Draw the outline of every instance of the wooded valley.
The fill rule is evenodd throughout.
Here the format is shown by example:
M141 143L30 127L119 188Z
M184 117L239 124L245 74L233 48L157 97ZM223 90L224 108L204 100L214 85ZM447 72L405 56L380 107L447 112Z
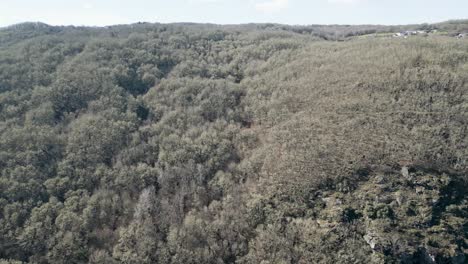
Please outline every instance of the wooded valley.
M158 24L142 23L104 27L60 27L37 23L24 23L0 29L0 264L35 263L263 263L467 263L468 256L468 38L456 39L455 35L468 31L468 21L450 21L441 24L400 26L291 26L272 24L227 25L195 24ZM440 33L407 38L377 37L381 34L405 30L436 30Z

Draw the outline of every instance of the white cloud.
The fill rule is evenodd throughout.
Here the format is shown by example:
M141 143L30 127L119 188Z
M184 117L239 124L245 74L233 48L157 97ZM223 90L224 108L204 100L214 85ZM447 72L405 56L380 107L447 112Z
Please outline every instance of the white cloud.
M267 13L272 13L280 11L288 7L289 3L289 0L269 0L269 1L258 3L255 6L256 10Z
M363 2L365 0L328 0L329 3L336 4L355 4Z
M85 3L84 5L83 3L83 8L86 9L92 9L94 6L90 3Z
M226 1L224 0L188 0L188 2L194 4L192 3L204 4L219 3Z

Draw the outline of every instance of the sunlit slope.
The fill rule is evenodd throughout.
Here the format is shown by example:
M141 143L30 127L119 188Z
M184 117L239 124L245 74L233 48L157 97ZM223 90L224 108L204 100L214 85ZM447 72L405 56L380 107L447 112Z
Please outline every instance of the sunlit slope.
M349 261L360 258L352 252L359 252L376 262L390 260L387 255L400 256L402 260L410 255L421 262L428 256L438 256L439 261L448 256L462 259L467 240L464 236L468 202L466 198L467 175L459 172L467 169L468 71L468 42L435 38L416 38L409 40L399 39L356 41L344 43L314 43L301 50L276 56L257 69L263 74L251 76L244 84L249 90L247 97L254 115L252 129L261 132L259 148L251 154L250 162L259 162L257 173L258 182L252 185L252 209L261 219L260 236L286 228L285 232L301 242L300 253L314 247L315 256L299 253L299 259L331 261L344 261L334 251ZM259 238L252 246L256 251L250 253L253 261L264 258L261 252L269 245L282 243L277 237L266 243ZM323 246L335 243L342 245L335 247ZM278 219L287 219L278 227ZM295 245L290 245L290 250L296 250Z

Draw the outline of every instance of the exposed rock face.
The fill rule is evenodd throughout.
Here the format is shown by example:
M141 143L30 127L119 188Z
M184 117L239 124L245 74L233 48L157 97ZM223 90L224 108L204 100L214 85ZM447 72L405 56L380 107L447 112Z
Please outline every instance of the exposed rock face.
M399 191L395 193L395 199L398 205L399 206L400 206L406 201L406 197L400 192Z
M465 207L464 182L448 177L446 173L418 167L410 168L403 166L400 171L395 171L393 175L389 173L385 174L378 170L366 180L360 181L355 191L327 197L322 202L328 204L319 216L325 219L336 219L335 211L344 210L351 208L360 217L356 217L353 224L362 224L362 239L375 256L375 263L387 263L389 256L397 256L399 263L467 263L466 255L458 253L464 249L461 245L457 248L449 247L445 240L455 239L457 232L451 233L451 238L440 235L440 230L448 225L456 225L463 230L464 218L466 214L462 212ZM412 235L417 233L430 239L430 243L418 236ZM455 206L448 207L447 204L459 204L459 210L454 210ZM410 235L406 236L402 236L402 231Z
M378 241L377 241L378 239L375 233L369 233L363 236L363 237L367 244L370 246L372 250L376 250L376 248Z
M408 168L407 166L403 166L401 169L401 173L404 178L409 179L411 178L409 172Z
M379 184L384 184L386 181L385 177L383 175L379 175L375 177L374 181L375 183L381 185Z

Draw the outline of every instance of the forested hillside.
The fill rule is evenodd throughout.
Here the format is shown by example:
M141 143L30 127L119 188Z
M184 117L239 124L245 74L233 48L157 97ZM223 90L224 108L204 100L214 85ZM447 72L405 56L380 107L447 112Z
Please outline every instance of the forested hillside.
M0 29L0 263L185 263L467 263L468 256L468 39L453 38L458 33L468 32L468 21L453 21L439 24L390 27L374 26L292 26L261 24L223 26L203 24L152 24L144 23L97 28L77 27L54 27L39 23L26 23ZM446 33L407 38L360 38L354 37L382 32L392 33L408 29L435 29Z

